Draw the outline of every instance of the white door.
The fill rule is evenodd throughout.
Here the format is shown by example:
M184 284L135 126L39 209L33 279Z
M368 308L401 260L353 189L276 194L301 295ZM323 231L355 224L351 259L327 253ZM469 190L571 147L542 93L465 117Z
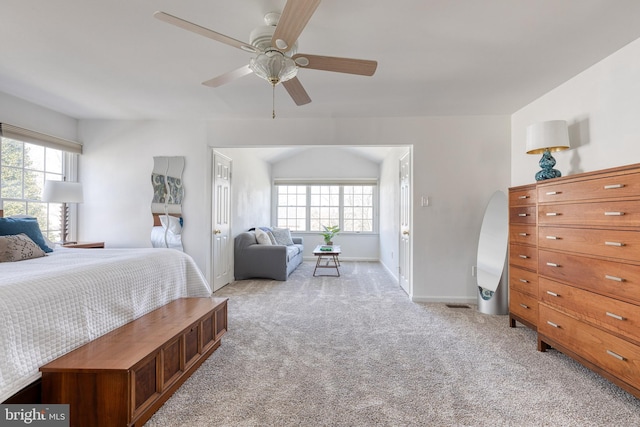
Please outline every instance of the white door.
M399 256L398 260L399 264L399 281L401 286L408 295L412 296L411 283L411 274L412 270L411 261L411 236L410 232L411 216L411 175L410 164L411 157L409 152L400 159L400 233Z
M229 283L232 277L231 267L232 251L233 250L230 235L230 201L231 179L231 159L218 153L214 152L213 157L213 180L212 187L213 191L212 200L212 229L213 283L213 291L217 290Z

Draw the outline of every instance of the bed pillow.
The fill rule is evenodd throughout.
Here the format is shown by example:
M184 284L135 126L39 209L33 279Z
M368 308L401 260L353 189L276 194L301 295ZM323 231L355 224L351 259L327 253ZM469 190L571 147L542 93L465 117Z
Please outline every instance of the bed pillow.
M47 236L43 234L43 239L47 247L51 249L55 249L55 243L49 240ZM10 218L29 218L37 221L38 220L34 217L30 215L19 214L17 215L11 215Z
M182 230L181 218L173 217L175 216L160 215L160 220L162 227L167 228L170 232L177 235L181 234Z
M21 233L25 234L42 249L45 253L52 252L51 248L47 246L36 219L34 218L13 218L0 218L0 236L16 235Z
M0 236L0 262L11 262L37 258L45 256L45 252L31 239L25 233L21 233L16 235Z
M289 246L294 244L291 236L290 229L286 228L280 228L272 227L271 231L278 245L284 245Z
M258 244L265 245L273 245L269 236L266 232L259 228L255 228L255 233L256 239Z

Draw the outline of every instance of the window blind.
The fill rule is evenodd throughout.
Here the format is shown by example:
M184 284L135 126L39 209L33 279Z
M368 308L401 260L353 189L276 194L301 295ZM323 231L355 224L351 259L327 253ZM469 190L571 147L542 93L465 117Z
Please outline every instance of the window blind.
M77 142L53 136L30 130L5 123L0 123L0 136L25 142L30 143L71 153L82 154L82 144Z

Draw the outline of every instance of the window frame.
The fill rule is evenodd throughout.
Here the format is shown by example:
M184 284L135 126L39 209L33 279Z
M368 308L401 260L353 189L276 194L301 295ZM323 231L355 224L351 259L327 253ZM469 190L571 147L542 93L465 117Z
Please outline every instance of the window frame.
M272 213L273 223L277 225L279 219L278 214L279 204L279 186L306 186L306 205L305 230L290 230L294 233L299 234L318 234L322 230L311 230L311 194L310 187L315 186L339 186L339 220L340 234L355 235L372 235L379 234L379 184L377 179L360 179L354 180L342 179L320 180L280 179L274 179L272 186ZM372 204L372 231L344 231L344 186L371 186L373 199Z
M23 160L21 166L4 165L0 162L0 178L4 168L10 168L21 169L23 176L26 172L31 173L42 174L43 182L38 184L44 185L44 181L48 179L73 181L77 181L78 160L79 154L67 151L64 146L53 144L30 137L21 138L19 133L5 131L6 124L1 124L3 131L0 135L0 160L2 154L4 140L14 141L22 144ZM30 214L29 205L35 203L44 205L46 210L44 222L38 217L39 223L42 234L52 241L60 241L61 224L53 224L52 210L61 209L62 203L42 202L41 193L36 197L25 197L24 184L22 181L21 197L2 197L2 182L0 179L0 197L3 201L5 217L9 216L6 207L7 202L25 203L25 214ZM43 147L44 153L44 163L41 170L31 167L25 167L24 157L27 145ZM55 150L61 153L61 172L47 170L47 150ZM69 222L69 238L75 239L77 232L77 205L72 204L68 206ZM43 135L34 132L35 135Z

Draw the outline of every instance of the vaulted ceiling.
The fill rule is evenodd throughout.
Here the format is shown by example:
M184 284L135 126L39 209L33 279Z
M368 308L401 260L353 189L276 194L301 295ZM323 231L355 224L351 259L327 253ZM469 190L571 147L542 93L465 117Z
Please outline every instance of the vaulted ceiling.
M297 107L280 85L275 89L276 116L284 118L510 114L634 40L640 37L640 0L401 0L396 2L375 0L323 0L300 35L298 51L311 54L378 60L378 69L373 77L301 69L297 75L313 102ZM154 19L153 12L161 10L248 43L251 30L262 24L266 12L283 10L285 0L3 0L0 12L0 90L77 118L124 119L166 119L271 118L272 86L251 74L218 88L203 87L202 82L247 64L251 54Z

